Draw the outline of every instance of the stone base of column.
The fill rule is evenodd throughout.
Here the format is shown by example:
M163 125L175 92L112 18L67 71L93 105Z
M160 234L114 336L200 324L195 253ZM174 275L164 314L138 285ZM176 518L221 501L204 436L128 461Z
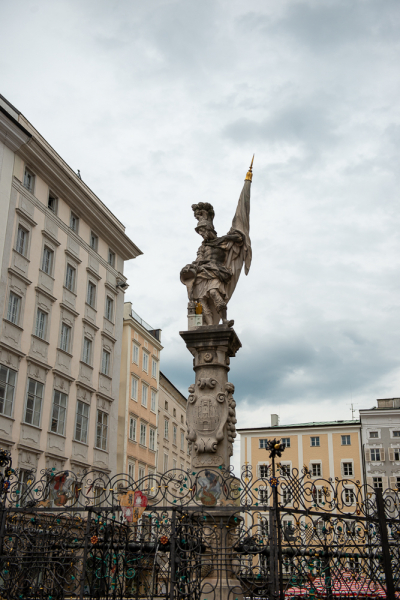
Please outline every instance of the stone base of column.
M235 408L236 404L233 398L234 386L228 380L230 359L235 356L241 345L240 341L234 330L224 325L203 326L180 333L193 357L193 368L195 372L195 384L190 386L186 415L188 430L187 437L190 447L192 469L197 472L209 467L213 468L224 467L228 469L233 451L232 445L236 436L236 419Z

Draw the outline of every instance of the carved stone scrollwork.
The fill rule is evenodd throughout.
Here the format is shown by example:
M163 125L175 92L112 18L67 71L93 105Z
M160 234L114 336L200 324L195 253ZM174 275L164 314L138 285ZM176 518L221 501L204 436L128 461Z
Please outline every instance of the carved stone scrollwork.
M214 389L217 384L218 383L216 379L209 377L207 378L200 378L198 381L198 387L200 387L200 389L205 389L203 388L207 387L211 389Z
M236 403L233 398L233 394L235 389L234 385L228 382L225 385L227 400L229 408L228 410L227 427L227 434L229 446L230 457L233 453L233 444L234 440L237 435L236 430L236 423L237 423L235 407L236 407Z

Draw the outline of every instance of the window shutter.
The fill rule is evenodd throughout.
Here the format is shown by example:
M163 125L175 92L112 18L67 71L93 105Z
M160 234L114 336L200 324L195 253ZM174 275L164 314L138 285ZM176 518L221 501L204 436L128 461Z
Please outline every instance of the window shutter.
M258 478L261 477L261 470L260 465L257 465L257 476Z
M385 461L385 449L381 448L380 449L380 459L381 461Z
M341 476L344 477L344 464L342 460L341 463Z
M387 476L383 476L382 479L383 491L387 490L389 486L389 481L388 483L389 478Z
M370 451L371 450L367 449L365 451L365 458L367 462L370 462L371 460Z
M373 478L371 477L367 477L367 485L371 487L373 487ZM368 491L370 491L369 489Z
M389 461L393 461L395 460L394 457L394 450L391 448L388 449Z
M397 487L396 477L392 476L390 476L390 488L392 489L396 489Z

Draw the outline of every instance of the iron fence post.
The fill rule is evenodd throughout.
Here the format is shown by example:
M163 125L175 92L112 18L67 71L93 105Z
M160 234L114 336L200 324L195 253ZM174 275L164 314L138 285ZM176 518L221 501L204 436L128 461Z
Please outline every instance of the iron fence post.
M389 543L387 529L386 515L382 490L376 487L375 492L377 507L378 522L380 533L382 554L383 554L385 578L386 582L387 600L395 600L395 595L392 568Z
M92 510L92 506L88 508L88 513L85 533L84 550L82 566L82 578L80 594L80 600L83 600L84 596L85 579L86 573L86 568L88 549L90 530Z
M172 509L171 531L170 544L170 573L171 571L169 596L170 600L174 600L175 589L176 579L176 571L175 573L176 565L175 557L176 551L176 509L174 506Z

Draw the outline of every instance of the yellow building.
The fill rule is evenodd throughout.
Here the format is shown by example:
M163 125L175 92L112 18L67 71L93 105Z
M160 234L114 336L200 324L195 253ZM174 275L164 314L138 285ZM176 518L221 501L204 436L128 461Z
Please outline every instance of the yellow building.
M119 471L127 473L134 479L141 479L156 472L157 429L158 394L159 386L159 367L160 353L163 348L161 344L161 330L152 328L132 310L132 303L124 303L124 311L122 345L118 424L118 444L117 467Z
M281 464L279 477L292 476L298 473L300 478L305 468L309 475L307 482L315 481L316 493L321 495L324 486L322 480L330 480L334 482L336 478L363 482L363 475L361 445L361 427L359 421L348 421L316 422L288 425L278 425L278 415L271 415L271 421L276 424L269 427L260 427L237 430L241 437L241 465L250 464L254 482L259 478L267 478L271 476L271 463L266 446L267 441L276 438L280 440L285 447L282 457L276 460ZM346 498L349 502L349 506L355 504L357 490L355 485L346 485ZM262 487L259 496L262 501Z

